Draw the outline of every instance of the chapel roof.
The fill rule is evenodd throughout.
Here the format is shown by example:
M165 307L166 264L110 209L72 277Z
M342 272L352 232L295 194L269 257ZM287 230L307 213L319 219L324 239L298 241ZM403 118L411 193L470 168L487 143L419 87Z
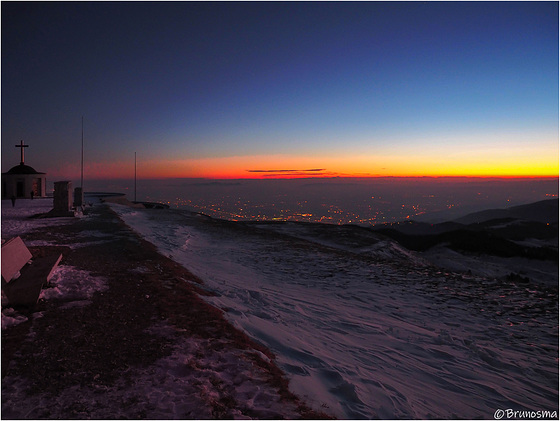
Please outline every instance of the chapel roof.
M35 169L30 166L20 163L20 164L11 168L8 172L3 174L22 174L20 175L27 174L46 174L41 172L37 172Z

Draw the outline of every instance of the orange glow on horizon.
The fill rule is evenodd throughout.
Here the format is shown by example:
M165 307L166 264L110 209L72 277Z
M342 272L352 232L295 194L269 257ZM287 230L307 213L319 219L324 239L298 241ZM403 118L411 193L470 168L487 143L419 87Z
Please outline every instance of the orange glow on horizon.
M161 160L139 160L137 166L137 175L139 179L190 178L221 179L280 179L303 178L360 177L491 177L508 178L531 177L540 178L559 177L558 161L535 159L516 160L476 159L466 157L462 160L439 160L425 156L411 157L380 156L324 157L319 158L275 156L243 156L165 161ZM87 163L83 174L88 179L134 178L134 162L117 163L104 163ZM50 178L75 178L80 173L77 166L63 168L58 168L46 174Z
M486 160L481 162L470 159L459 161L440 161L433 159L402 157L321 157L323 158L262 156L263 157L236 157L168 162L162 164L158 162L143 164L139 170L143 177L150 178L199 178L222 179L269 179L351 177L511 177L558 177L559 172L558 162L543 161L538 159L521 161L502 161Z

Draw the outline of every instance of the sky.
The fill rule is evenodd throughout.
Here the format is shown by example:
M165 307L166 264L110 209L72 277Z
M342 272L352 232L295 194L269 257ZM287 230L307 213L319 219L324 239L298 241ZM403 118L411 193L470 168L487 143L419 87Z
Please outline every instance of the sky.
M84 123L84 178L133 178L136 152L138 177L243 178L409 176L558 176L559 121L558 2L165 2L2 2L2 100L1 147L3 172L20 162L20 150L14 146L22 140L26 143L26 162L52 179L77 179L80 175L82 116Z

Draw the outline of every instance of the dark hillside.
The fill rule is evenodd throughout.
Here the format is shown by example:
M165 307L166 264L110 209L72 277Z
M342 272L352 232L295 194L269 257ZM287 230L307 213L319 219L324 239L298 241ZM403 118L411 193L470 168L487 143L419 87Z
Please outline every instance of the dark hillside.
M512 218L545 223L558 223L559 219L559 199L550 199L529 204L517 206L505 209L492 209L470 214L455 220L454 222L465 224L479 223L495 219L506 218Z
M506 219L494 220L468 225L468 230L479 231L489 230L494 235L514 241L518 241L530 238L546 240L550 240L558 237L558 223L546 223L518 220L510 218Z
M502 257L522 257L532 259L558 261L558 251L550 247L525 247L517 244L507 239L486 231L459 230L435 235L408 235L392 229L382 229L377 232L382 234L398 242L403 246L411 250L418 251L425 251L439 244L443 244L456 251L478 254L485 254Z
M423 252L437 245L444 245L456 251L504 257L522 257L532 259L558 261L558 199L552 199L506 209L496 209L479 212L468 215L458 220L436 224L421 223L413 221L406 221L374 227L373 230L398 242L403 246L411 250ZM545 244L539 247L530 247L515 243L524 240L538 240Z
M410 221L405 221L393 223L387 223L373 227L375 230L386 229L393 229L407 235L435 235L464 228L466 225L455 222L446 222L435 224L420 222L412 220Z

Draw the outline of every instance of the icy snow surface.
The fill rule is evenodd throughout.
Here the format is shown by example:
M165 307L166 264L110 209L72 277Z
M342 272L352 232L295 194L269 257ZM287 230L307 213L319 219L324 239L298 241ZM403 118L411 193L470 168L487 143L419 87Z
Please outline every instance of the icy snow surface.
M2 200L1 205L2 223L1 221L2 240L7 240L15 236L21 236L31 231L42 227L62 225L67 223L73 219L63 217L39 219L29 219L35 215L46 213L53 209L53 198L40 198L36 199L17 199L13 208L10 200ZM30 246L30 244L25 245Z
M492 418L496 409L558 410L558 295L488 279L442 273L415 263L394 265L363 255L236 223L228 223L181 211L141 210L111 205L126 223L169 256L200 277L217 296L206 299L226 311L230 321L277 353L279 363L289 376L291 389L314 407L341 418L478 418Z

